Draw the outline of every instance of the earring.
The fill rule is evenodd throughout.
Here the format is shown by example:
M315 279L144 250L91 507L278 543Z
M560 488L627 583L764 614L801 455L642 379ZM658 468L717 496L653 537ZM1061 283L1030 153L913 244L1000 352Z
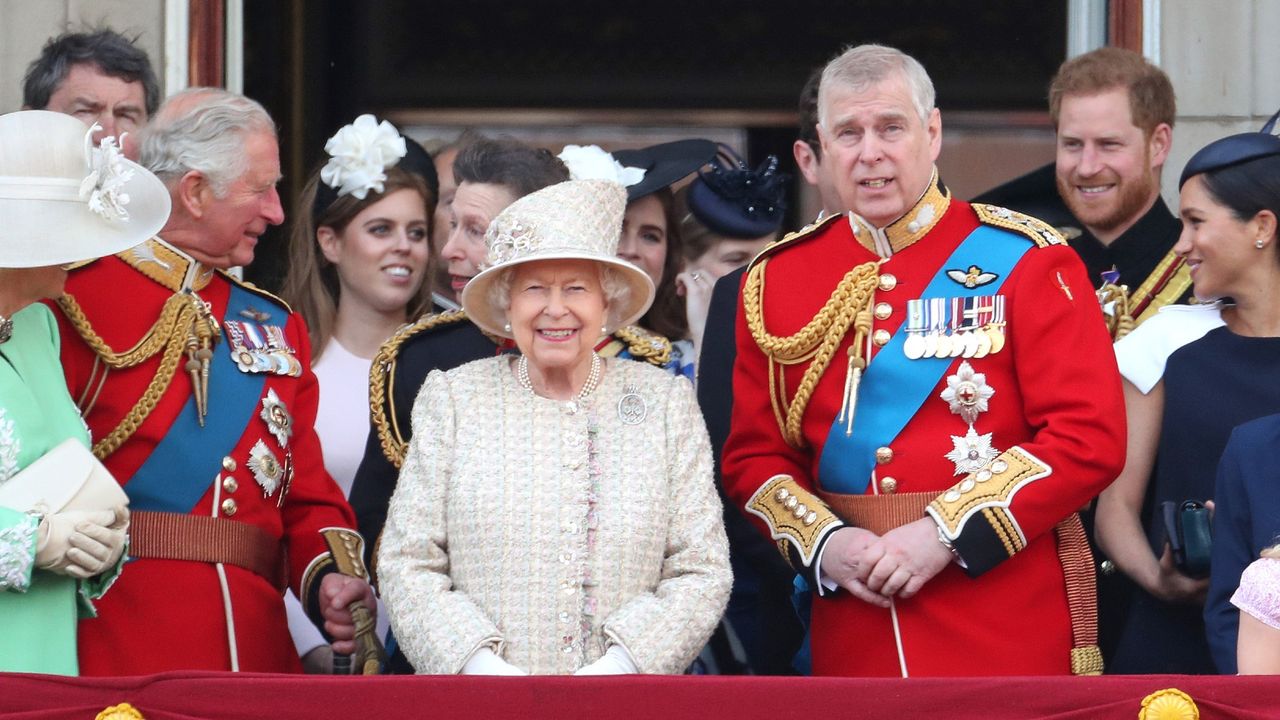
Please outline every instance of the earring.
M1264 239L1258 239L1255 243L1255 247L1260 250L1264 248L1266 243Z
M504 325L504 331L509 333L512 331L512 327L510 323L509 322Z
M608 329L607 325L602 325L601 331L603 335L608 333Z

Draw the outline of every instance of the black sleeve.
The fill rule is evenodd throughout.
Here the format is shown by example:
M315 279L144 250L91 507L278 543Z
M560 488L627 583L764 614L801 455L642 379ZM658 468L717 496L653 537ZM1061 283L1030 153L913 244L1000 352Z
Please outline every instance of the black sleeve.
M714 286L706 323L698 366L697 398L709 432L717 476L719 474L721 455L729 430L733 398L733 368L736 357L735 328L740 282L746 269L739 269L721 278Z

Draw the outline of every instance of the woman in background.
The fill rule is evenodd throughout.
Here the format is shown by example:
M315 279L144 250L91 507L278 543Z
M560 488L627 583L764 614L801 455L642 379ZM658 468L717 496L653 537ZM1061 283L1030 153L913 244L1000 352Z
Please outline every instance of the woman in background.
M731 149L722 145L715 162L709 170L699 171L699 176L678 194L677 207L682 209L679 231L684 243L684 271L679 277L680 289L685 301L688 330L695 357L700 356L712 289L719 278L749 263L764 247L778 239L785 214L789 176L777 172L777 158L771 155L755 170L749 169Z
M647 273L656 288L653 304L634 327L619 327L615 337L598 348L603 355L635 358L634 349L645 345L646 334L659 337L651 339L655 347L670 344L669 357L661 364L675 374L694 380L697 356L689 336L689 325L679 284L683 263L683 249L672 187L714 159L717 146L709 140L689 139L660 144L636 150L621 150L613 154L608 164L617 163L617 178L627 188L628 202L617 249L618 255ZM561 155L575 180L603 176L584 168L580 158L596 153L608 158L608 154L594 147L584 148L569 145Z
M364 114L330 138L325 147L330 159L311 176L299 199L289 240L289 265L281 295L306 319L313 351L313 367L320 389L316 428L323 449L325 468L348 496L364 452L369 428L369 373L374 355L397 328L431 309L429 233L436 202L437 178L432 160L413 140L402 137L389 123ZM294 640L309 671L327 671L332 662L328 646L292 594L286 600ZM387 623L380 612L379 624L384 631Z
M1120 673L1205 673L1234 671L1234 652L1210 654L1203 616L1207 580L1190 577L1176 567L1159 508L1161 502L1207 501L1215 497L1215 474L1232 429L1245 422L1280 411L1280 385L1270 380L1280 368L1280 252L1276 223L1280 213L1280 138L1261 133L1244 133L1212 142L1189 159L1180 179L1182 233L1174 249L1190 266L1195 294L1205 305L1168 306L1116 344L1117 361L1124 380L1129 433L1126 463L1118 479L1098 498L1096 534L1101 548L1138 586L1108 671Z

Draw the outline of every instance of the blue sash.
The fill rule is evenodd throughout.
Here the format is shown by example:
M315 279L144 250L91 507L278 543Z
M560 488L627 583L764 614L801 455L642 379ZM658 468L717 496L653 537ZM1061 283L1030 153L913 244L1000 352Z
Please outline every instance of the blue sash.
M266 376L242 372L224 347L216 347L210 364L208 393L209 407L204 427L199 426L194 396L190 397L169 429L142 466L125 484L132 510L141 510L189 513L215 480L221 459L234 449L259 407ZM270 317L260 322L284 327L289 319L285 310L233 284L224 317L236 317L253 303L255 312L266 306Z
M875 462L875 449L889 445L916 413L952 363L953 358L924 358L912 360L904 355L903 346L908 335L904 324L888 343L876 354L863 375L859 389L852 433L847 433L843 421L834 420L819 461L818 486L827 491L848 494L865 494ZM983 224L969 234L942 265L922 294L921 298L994 296L1019 260L1034 245L1026 237ZM980 266L984 272L994 273L997 279L985 285L969 288L949 278L945 271L952 269L966 270L972 265Z

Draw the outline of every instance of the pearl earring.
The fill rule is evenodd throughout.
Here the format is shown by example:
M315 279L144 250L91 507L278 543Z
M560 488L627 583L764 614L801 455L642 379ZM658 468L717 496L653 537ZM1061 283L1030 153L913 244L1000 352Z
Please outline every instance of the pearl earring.
M504 325L504 331L509 333L512 331L512 327L510 323L509 322Z
M1263 239L1258 239L1255 243L1255 247L1258 249L1263 249L1266 243Z
M603 334L608 334L608 328L606 325L602 325L601 332Z

